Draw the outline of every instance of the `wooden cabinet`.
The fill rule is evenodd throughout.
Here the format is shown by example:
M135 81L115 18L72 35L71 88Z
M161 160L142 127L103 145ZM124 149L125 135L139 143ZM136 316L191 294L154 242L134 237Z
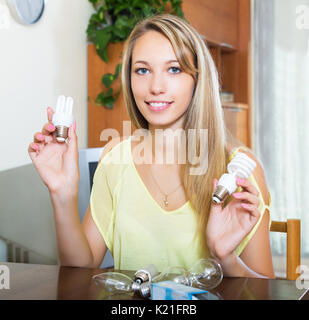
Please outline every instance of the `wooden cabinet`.
M239 3L239 0L182 0L182 7L185 17L196 30L201 34L206 37L207 40L218 44L227 44L237 49L238 43Z
M225 103L223 106L224 115L225 123L230 132L233 136L234 137L243 143L243 144L248 145L247 125L248 111L248 106L244 104L234 103Z
M220 82L221 91L233 92L234 98L233 103L223 103L223 107L226 125L233 136L249 147L251 147L251 100L250 47L251 22L250 13L250 0L183 0L182 7L186 18L197 30L204 37L218 70Z

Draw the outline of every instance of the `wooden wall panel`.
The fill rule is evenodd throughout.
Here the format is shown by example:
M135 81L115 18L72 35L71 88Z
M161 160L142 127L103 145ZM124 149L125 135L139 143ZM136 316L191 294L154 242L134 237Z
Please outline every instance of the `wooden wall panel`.
M238 26L238 0L183 0L182 7L186 18L190 23L194 27L203 35L207 37L207 39L217 43L225 43L237 48L238 44L238 36L237 32Z
M108 73L114 74L116 65L121 61L121 54L123 46L122 42L108 47L109 60L107 64L103 61L101 59L96 52L94 44L88 44L88 96L90 101L88 101L88 148L101 147L105 145L108 141L100 141L100 135L103 129L110 128L116 129L122 137L123 126L122 122L126 120L129 121L129 117L126 110L122 94L121 93L116 101L113 109L108 109L103 106L98 106L93 102L102 89L106 90L101 81L103 74ZM117 90L120 86L120 75L114 88Z
M237 50L238 58L237 63L239 64L238 71L239 72L237 86L238 86L237 95L237 101L248 105L247 125L247 129L248 141L247 145L250 149L252 146L252 107L251 84L251 41L251 9L249 0L239 0L239 15L238 32L239 36L238 41L238 52Z

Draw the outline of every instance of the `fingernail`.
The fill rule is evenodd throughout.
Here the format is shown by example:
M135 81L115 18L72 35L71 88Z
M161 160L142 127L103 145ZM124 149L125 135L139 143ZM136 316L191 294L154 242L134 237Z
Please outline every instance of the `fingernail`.
M233 196L237 198L241 197L242 194L240 193L233 193Z
M244 183L244 179L237 178L237 180L236 178L237 183L242 184Z
M38 144L34 144L36 145L34 146L36 150L39 150L39 145Z
M43 140L43 135L42 134L38 134L37 137L37 138L41 140L42 138Z
M249 205L245 203L241 203L242 207L246 208L246 209L250 208L250 205Z
M48 127L48 129L52 131L53 130L56 128L51 124L49 124Z

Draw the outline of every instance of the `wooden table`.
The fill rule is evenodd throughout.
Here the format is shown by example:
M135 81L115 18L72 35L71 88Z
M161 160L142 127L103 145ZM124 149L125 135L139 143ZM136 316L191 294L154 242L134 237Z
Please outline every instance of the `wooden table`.
M0 262L0 265L8 265L10 272L10 289L0 289L0 300L81 300L119 299L126 300L134 298L127 295L120 295L112 297L108 297L101 288L96 285L92 279L94 275L107 271L107 269L96 269L64 267L49 265L43 265L12 263ZM309 294L308 289L297 289L295 281L274 279L270 280L266 279L240 278L224 278L219 286L210 292L225 300L297 300L302 299L309 300ZM131 276L134 272L129 271L125 273Z

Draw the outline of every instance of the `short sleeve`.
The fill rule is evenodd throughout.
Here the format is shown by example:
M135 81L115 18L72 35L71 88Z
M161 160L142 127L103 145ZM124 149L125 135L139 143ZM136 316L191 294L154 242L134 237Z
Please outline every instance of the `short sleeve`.
M107 246L109 250L113 253L113 244L114 232L115 216L113 208L113 198L112 191L108 179L108 170L109 164L105 161L107 157L104 157L98 166L96 170L94 175L93 184L90 197L90 206L92 217Z
M244 249L255 233L258 227L259 226L265 212L265 209L269 209L268 210L270 214L270 210L268 205L267 207L264 202L264 200L258 185L252 174L249 178L250 181L252 182L259 192L259 196L258 197L260 201L259 203L259 207L258 208L261 214L259 219L253 228L250 232L242 241L234 251L238 257L241 254ZM271 220L270 222L269 226L270 228Z

